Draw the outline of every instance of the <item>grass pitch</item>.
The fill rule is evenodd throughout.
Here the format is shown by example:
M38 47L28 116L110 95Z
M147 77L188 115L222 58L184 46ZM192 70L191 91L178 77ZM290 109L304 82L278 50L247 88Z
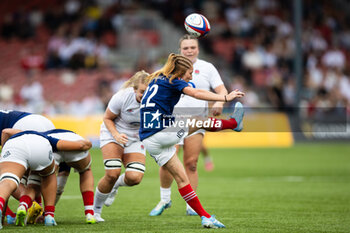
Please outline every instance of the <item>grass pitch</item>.
M173 206L158 217L148 217L149 211L159 202L159 189L158 166L148 155L146 163L147 170L141 184L134 187L122 187L119 191L115 203L110 207L104 207L102 215L106 222L93 225L85 225L84 208L80 194L78 174L72 173L69 179L64 193L56 208L56 219L58 226L49 228L42 225L38 225L22 227L4 226L1 232L138 232L206 232L210 231L231 232L264 232L268 233L275 232L350 232L350 144L299 144L291 148L247 149L211 149L210 153L214 159L215 167L214 172L204 172L203 163L201 157L198 166L200 180L197 193L205 209L211 214L215 214L219 220L225 224L227 228L215 230L203 229L199 217L185 215L185 204L178 192L175 183L172 188L172 196ZM93 160L92 166L95 178L95 186L104 173L101 154L98 149L92 150ZM14 211L18 202L12 200L10 205Z

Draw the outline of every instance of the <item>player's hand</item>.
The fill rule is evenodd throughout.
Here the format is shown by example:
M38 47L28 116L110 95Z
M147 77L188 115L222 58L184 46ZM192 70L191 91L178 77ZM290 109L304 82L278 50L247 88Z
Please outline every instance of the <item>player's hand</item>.
M81 150L84 151L88 150L92 147L92 143L88 140L78 140L77 143L78 141L81 145Z
M235 90L231 92L227 95L226 94L226 98L227 102L231 101L237 98L241 98L241 97L245 96L245 93L240 91L237 89L235 89Z
M116 133L118 134L114 134L113 136L116 141L117 142L124 145L128 142L128 138L127 135L123 134Z
M211 110L213 116L218 116L222 114L224 102L215 102L212 107Z

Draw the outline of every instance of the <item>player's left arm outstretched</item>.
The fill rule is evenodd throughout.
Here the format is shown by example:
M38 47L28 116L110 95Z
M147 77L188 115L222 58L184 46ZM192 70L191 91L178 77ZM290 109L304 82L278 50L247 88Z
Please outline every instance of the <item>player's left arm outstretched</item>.
M233 91L226 95L218 94L208 91L200 89L196 89L189 86L183 89L183 93L187 95L191 96L198 99L204 100L208 100L208 101L212 100L216 101L227 102L234 100L236 98L240 98L244 96L246 94L245 93L240 91L237 89Z

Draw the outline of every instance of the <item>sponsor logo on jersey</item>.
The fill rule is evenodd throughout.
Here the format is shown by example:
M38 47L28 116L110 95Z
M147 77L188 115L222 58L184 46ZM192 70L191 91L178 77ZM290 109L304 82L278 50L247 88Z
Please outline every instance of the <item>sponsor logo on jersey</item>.
M194 73L197 74L201 73L200 72L197 68Z
M133 109L127 109L128 114L129 113L132 113L133 111Z
M53 153L50 149L48 157L50 161L51 159L52 161L52 155Z
M6 151L3 156L3 158L6 158L11 155L10 151Z
M185 133L184 129L182 129L177 132L177 137L180 138L185 134Z
M148 112L144 112L144 123L143 127L146 128L159 129L161 127L160 116L163 114L159 113L159 110L158 110L154 113Z

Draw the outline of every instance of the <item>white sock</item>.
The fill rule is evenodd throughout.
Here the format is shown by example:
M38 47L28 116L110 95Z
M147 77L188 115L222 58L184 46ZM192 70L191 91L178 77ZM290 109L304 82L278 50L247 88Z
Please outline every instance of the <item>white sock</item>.
M161 201L168 202L171 200L171 187L169 188L164 188L160 187L160 195Z
M117 189L121 186L130 186L126 184L125 181L125 173L121 174L123 175L120 175L113 188L116 189Z
M61 196L64 191L64 188L67 182L68 178L68 176L57 176L57 190L55 203L56 205L59 200Z
M190 210L189 209L193 211L193 212L197 212L195 211L194 211L190 205L189 206L187 202L186 204L186 210Z
M108 197L109 193L101 193L98 189L98 187L96 187L96 189L94 199L94 206L93 208L95 213L101 214L102 212L102 208L105 202Z

